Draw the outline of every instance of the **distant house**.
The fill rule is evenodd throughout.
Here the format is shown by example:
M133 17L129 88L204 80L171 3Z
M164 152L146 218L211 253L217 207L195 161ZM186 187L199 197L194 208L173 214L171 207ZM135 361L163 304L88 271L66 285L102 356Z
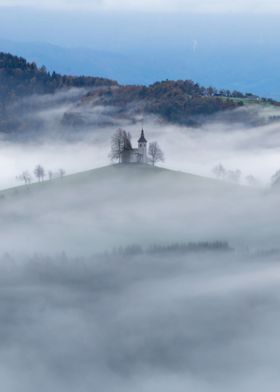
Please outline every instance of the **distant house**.
M147 141L144 134L144 130L142 129L140 137L138 141L138 148L133 148L129 142L121 154L121 163L141 163L145 164L148 163L147 148Z
M251 100L254 101L260 101L261 99L259 96L248 93L246 94L246 98Z

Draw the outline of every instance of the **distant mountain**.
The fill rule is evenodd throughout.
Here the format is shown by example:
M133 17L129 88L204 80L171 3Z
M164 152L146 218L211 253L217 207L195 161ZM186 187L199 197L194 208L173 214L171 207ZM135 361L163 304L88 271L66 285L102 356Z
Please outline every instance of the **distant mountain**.
M30 62L35 62L40 66L45 65L49 70L64 74L97 76L117 80L122 84L140 84L147 85L152 84L159 80L172 79L192 79L204 85L213 85L219 88L225 88L247 92L280 100L279 86L280 80L279 74L280 60L277 54L278 47L254 42L237 46L205 42L194 42L193 46L185 46L180 49L171 47L145 48L116 52L79 47L69 48L42 42L16 42L0 39L0 51L22 56Z
M80 77L60 75L54 72L49 73L45 67L39 67L34 63L29 63L23 58L4 53L0 53L0 80L1 86L0 93L1 99L9 100L12 99L33 94L42 94L53 93L59 89L75 87L80 88L86 87L89 88L104 86L110 86L117 85L116 82L103 78L79 76Z
M87 48L67 48L47 43L33 42L24 43L11 41L0 39L0 51L8 53L26 58L30 62L36 62L39 67L44 66L51 72L54 71L61 74L74 75L86 75L98 77L103 77L111 79L118 80L122 83L129 83L133 81L137 83L139 79L135 73L137 65L129 56L108 51L94 50ZM127 76L131 74L131 79Z
M211 88L204 88L191 81L165 81L155 83L149 86L114 86L105 87L101 90L92 90L82 98L77 107L66 113L64 117L64 123L69 126L76 126L80 127L91 123L90 117L86 115L97 105L106 108L113 108L114 117L125 120L129 116L133 119L145 115L154 115L167 122L185 125L196 125L205 117L216 113L234 109L243 106L242 95L236 100L231 97L231 92L225 93L229 95L223 98Z
M35 62L29 63L23 58L0 52L0 132L8 134L24 134L31 131L40 133L51 128L80 129L91 127L120 124L127 122L136 122L143 116L152 115L162 121L191 126L201 124L215 114L231 111L248 103L261 104L278 104L270 100L265 100L251 94L243 94L237 91L219 90L211 87L205 88L189 80L185 81L165 81L155 83L149 86L133 85L120 85L115 81L99 77L73 76L59 74L54 71L50 73L45 67L38 67ZM54 123L50 109L61 115ZM41 115L45 110L46 116ZM237 120L244 121L236 116Z
M91 89L103 86L117 86L117 82L103 78L79 76L80 77L60 75L54 72L50 73L43 67L39 67L34 63L29 63L23 58L4 53L0 53L0 132L10 133L15 132L25 126L20 117L21 112L26 113L27 109L26 104L26 98L35 95L42 96L48 94L54 94L55 92L68 90L72 88L81 89ZM33 101L31 106L35 106ZM21 100L20 104L16 103ZM29 127L30 123L26 125Z

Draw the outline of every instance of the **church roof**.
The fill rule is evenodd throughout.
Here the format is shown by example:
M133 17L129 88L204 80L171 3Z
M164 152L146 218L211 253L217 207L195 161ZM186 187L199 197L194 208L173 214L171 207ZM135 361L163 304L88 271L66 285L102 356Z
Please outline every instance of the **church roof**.
M145 138L144 131L142 128L140 139L139 137L138 143L147 143L147 140Z

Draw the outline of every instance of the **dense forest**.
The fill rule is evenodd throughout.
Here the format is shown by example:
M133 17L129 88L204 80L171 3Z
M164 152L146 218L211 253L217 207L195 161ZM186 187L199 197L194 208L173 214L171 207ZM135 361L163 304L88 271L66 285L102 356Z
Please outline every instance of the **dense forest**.
M103 86L110 86L117 85L117 83L113 81L105 79L92 77L77 77L61 75L54 72L50 74L45 67L38 68L35 63L29 63L24 59L10 54L0 53L0 95L1 101L33 94L42 94L53 93L58 89L74 87L80 88L85 87L89 88Z
M197 125L205 118L217 113L227 111L243 106L247 99L259 104L268 101L248 94L216 89L212 87L205 88L192 81L164 81L155 83L149 86L143 86L131 85L123 86L112 80L94 77L61 75L54 72L50 73L45 67L39 67L34 63L29 63L24 59L10 54L0 53L0 132L8 134L22 134L31 129L35 132L40 132L44 127L37 116L36 120L27 118L27 113L32 113L36 110L46 109L46 102L39 98L51 94L70 91L74 88L81 93L71 98L71 107L67 107L61 117L60 126L66 129L74 129L97 125L113 125L119 120L133 121L141 115L154 115L163 121L187 125ZM96 108L105 108L106 119L101 114L98 118L92 114ZM49 98L47 102L50 107L57 105L55 99ZM67 94L60 99L60 106L67 101ZM29 97L33 97L32 104Z
M204 115L210 115L219 111L230 110L244 105L242 100L232 99L231 93L227 96L221 98L218 91L211 88L205 88L200 86L192 81L165 81L158 82L149 86L122 86L112 87L110 86L99 91L91 91L84 97L83 102L97 102L102 105L106 105L115 107L119 109L119 114L126 113L139 114L143 113L156 115L169 122L192 125L193 120L195 116Z

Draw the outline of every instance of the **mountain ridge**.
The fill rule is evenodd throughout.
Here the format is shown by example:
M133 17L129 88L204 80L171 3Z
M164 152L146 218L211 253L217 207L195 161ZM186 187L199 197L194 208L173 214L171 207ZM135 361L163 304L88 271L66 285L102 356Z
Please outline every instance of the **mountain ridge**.
M121 85L115 81L98 77L60 75L55 72L49 73L45 67L39 67L34 63L30 63L23 58L0 52L0 132L4 134L24 134L32 128L36 134L40 134L44 126L42 119L35 115L31 123L29 113L34 114L35 107L38 111L46 108L47 103L37 97L51 94L54 98L52 103L48 98L48 105L56 109L55 95L60 92L67 92L74 88L81 92L75 97L70 94L60 101L61 106L65 103L71 103L70 107L63 108L64 112L58 126L74 132L90 127L113 125L128 122L134 123L144 116L155 116L162 122L191 126L197 126L208 120L211 116L241 108L249 104L260 105L268 104L278 106L278 102L258 97L251 94L243 94L237 91L219 90L212 87L203 87L190 80L164 81L155 83L149 86L137 85ZM33 97L31 104L27 106L29 97ZM91 115L97 111L97 115Z
M279 99L279 93L277 89L279 60L275 54L275 47L269 43L265 45L257 42L244 43L237 47L233 44L206 42L199 41L196 46L191 42L182 52L181 48L165 48L161 47L153 48L146 47L141 50L134 49L126 50L122 48L107 48L102 50L99 45L92 47L88 44L70 47L42 41L26 41L22 42L5 40L0 38L0 47L2 51L22 56L31 62L35 61L40 66L44 65L50 70L62 74L81 74L105 77L109 79L116 80L121 84L134 84L149 85L159 80L183 80L187 78L197 81L202 85L214 85L220 88L227 88L232 91L236 90L244 92L249 91L254 94L271 98ZM207 64L207 72L205 72L204 64ZM223 62L218 60L223 57ZM238 63L234 60L238 58Z

